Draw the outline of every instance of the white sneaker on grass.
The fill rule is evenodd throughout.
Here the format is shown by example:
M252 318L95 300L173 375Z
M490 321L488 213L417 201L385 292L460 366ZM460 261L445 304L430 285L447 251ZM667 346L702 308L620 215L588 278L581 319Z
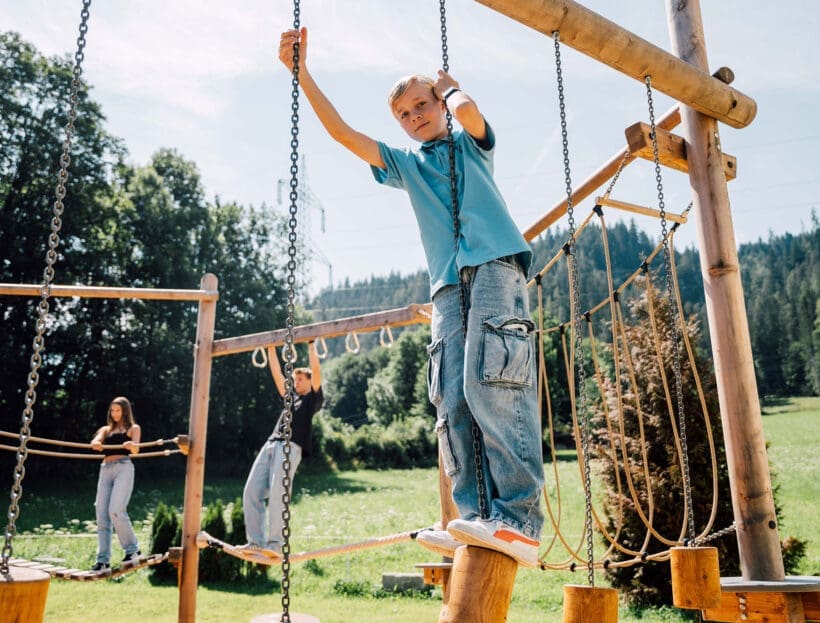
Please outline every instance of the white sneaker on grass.
M509 556L525 567L534 568L539 564L538 555L539 541L529 538L518 530L500 521L480 519L470 520L456 519L448 522L447 529L451 536L463 543L494 550Z
M416 541L422 546L431 551L440 555L454 558L456 548L463 544L450 535L446 530L436 529L426 529L419 532L416 536Z

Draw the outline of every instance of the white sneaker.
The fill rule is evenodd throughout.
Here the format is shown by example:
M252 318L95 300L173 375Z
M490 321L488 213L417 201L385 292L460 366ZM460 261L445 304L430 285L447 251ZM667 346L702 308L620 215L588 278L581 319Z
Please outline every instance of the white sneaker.
M539 563L538 556L539 541L529 538L518 530L507 525L500 521L479 519L473 520L455 519L448 523L447 530L453 537L462 543L494 550L510 556L522 566L532 568L537 567Z
M243 545L236 546L232 549L240 554L253 555L258 555L273 559L277 559L282 557L282 553L272 549L268 549L253 543L247 543Z
M453 558L455 553L456 548L464 544L458 541L445 530L437 529L426 529L419 532L416 536L416 540L420 545L433 552L443 556Z

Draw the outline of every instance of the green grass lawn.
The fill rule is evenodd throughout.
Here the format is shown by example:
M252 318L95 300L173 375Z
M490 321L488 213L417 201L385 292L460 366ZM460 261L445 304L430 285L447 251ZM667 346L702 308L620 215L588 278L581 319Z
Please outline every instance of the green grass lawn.
M769 446L769 453L775 486L779 486L778 499L783 508L780 530L781 538L793 535L808 541L808 554L798 571L802 575L820 575L820 478L820 397L772 401L764 404L763 411L764 432Z
M407 531L433 524L438 514L438 482L435 470L350 471L327 474L300 473L296 476L291 548L298 552ZM436 556L409 542L292 565L291 612L305 612L321 618L322 623L348 623L353 619L366 622L413 623L437 620L441 596L385 597L378 594L382 573L413 573L418 562L436 562ZM820 430L820 399L800 399L766 406L764 424L784 512L781 533L809 540L809 554L800 573L820 573L820 530L816 518L820 512L820 457L816 451ZM51 581L45 621L51 623L98 621L113 618L122 623L177 621L178 593L175 586L155 585L149 572L142 570L115 581L83 582ZM97 540L86 524L93 519L94 482L72 484L70 497L61 492L25 491L20 533L14 542L14 554L28 558L43 557L63 559L67 565L85 568L92 563ZM197 621L203 623L247 622L258 615L280 611L279 568L272 568L267 581L200 586L197 592ZM574 574L521 569L518 573L508 621L512 623L551 623L562 621L562 585L569 583L586 583L585 571ZM138 473L137 490L129 508L145 552L148 548L149 515L159 501L180 506L183 483L140 482ZM627 623L683 622L687 619L672 609L631 612L623 609L618 620ZM564 531L580 535L582 499L576 490L564 487ZM221 481L209 477L205 492L205 504L217 499L231 501L241 495L242 481ZM569 459L558 462L561 475L577 477L577 464Z

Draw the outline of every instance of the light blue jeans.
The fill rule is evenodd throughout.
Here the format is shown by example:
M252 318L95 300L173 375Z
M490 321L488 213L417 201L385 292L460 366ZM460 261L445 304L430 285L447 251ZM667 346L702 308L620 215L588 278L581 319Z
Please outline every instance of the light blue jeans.
M480 516L477 472L471 422L474 417L481 432L479 453L485 489L486 508L489 519L500 520L532 538L539 539L544 519L540 498L544 480L539 412L537 405L536 360L524 271L519 266L498 259L478 266L463 269L461 274L467 306L467 335L463 334L459 286L451 285L439 290L433 298L432 341L429 347L428 387L430 400L437 408L437 432L444 470L451 477L453 498L463 519L471 520Z
M112 524L125 554L129 555L138 551L138 542L127 512L127 507L133 490L134 480L134 466L130 458L123 458L108 462L103 462L100 467L95 504L98 540L96 562L109 563L111 555L111 540Z
M282 513L284 508L282 497L284 491L284 450L285 442L281 440L269 440L260 450L249 473L243 492L243 505L247 542L281 552L283 541L282 535L283 523ZM290 476L291 490L295 473L301 461L302 449L298 444L290 442ZM265 502L267 498L268 504L267 538L265 532Z

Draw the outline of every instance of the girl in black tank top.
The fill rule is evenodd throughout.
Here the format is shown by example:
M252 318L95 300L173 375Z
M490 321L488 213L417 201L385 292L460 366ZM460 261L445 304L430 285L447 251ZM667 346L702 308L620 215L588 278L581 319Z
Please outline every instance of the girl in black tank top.
M134 421L130 402L124 397L116 397L109 406L106 425L100 428L91 442L92 449L102 453L103 459L101 464L95 503L97 520L98 548L95 563L91 571L103 571L110 568L111 544L112 527L117 534L119 541L125 552L124 562L138 559L141 555L139 550L136 536L127 513L127 505L130 499L134 481L134 470L132 462L126 459L132 454L138 453L141 436L141 428Z

